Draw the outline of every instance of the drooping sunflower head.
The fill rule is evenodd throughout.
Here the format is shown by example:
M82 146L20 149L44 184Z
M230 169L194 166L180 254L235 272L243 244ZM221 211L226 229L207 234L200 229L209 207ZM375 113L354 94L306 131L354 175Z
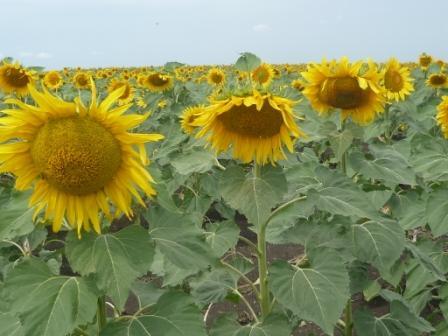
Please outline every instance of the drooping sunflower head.
M232 148L233 157L246 163L253 160L260 164L272 163L285 158L283 145L292 153L294 140L304 135L297 125L292 108L296 103L288 99L268 94L261 94L256 91L251 94L243 97L233 96L223 100L217 101L213 104L199 111L193 122L193 126L201 128L195 136L199 138L204 137L218 153Z
M361 125L367 124L371 122L375 119L376 115L383 112L385 101L380 83L381 76L375 64L370 61L367 63L361 61L351 64L345 56L338 62L334 60L330 62L324 61L320 64L312 63L308 65L307 71L303 72L302 75L307 82L305 90L303 92L310 102L313 108L320 114L327 114L336 109L341 109L343 119L349 117L355 122Z
M3 63L0 67L0 90L8 94L13 92L19 96L24 96L28 94L28 85L34 83L35 79L35 73L22 67L19 63L9 64L11 63Z
M107 89L110 94L120 88L124 88L123 94L118 98L118 103L119 105L123 105L128 103L132 101L134 96L134 90L130 83L126 80L112 79L112 80L109 84Z
M442 99L441 103L437 106L437 110L438 112L436 116L437 123L440 127L444 136L444 137L448 139L448 96L443 96Z
M211 68L213 69L210 69L207 75L207 81L210 85L215 86L219 86L224 84L226 76L225 75L224 71L220 70L222 69L215 68Z
M67 223L80 233L82 229L89 231L92 227L96 232L100 232L99 212L103 212L107 217L112 218L123 213L129 217L133 214L131 203L133 196L140 204L145 205L140 193L150 196L155 193L151 185L152 178L144 167L148 163L144 143L164 138L158 134L136 134L129 131L144 121L148 115L123 114L131 105L112 107L125 90L124 86L113 92L101 103L97 102L95 85L91 80L92 94L90 105L86 107L79 98L73 102L66 102L52 95L48 91L40 92L30 86L30 93L36 105L28 105L17 99L7 99L5 102L18 107L1 111L6 115L0 119L1 136L0 140L0 172L10 172L16 175L16 188L20 190L34 188L29 204L35 208L35 216L44 210L44 218L53 222L52 227L55 232L59 231L65 218ZM111 211L112 205L117 211Z
M438 73L436 74L431 74L429 77L426 81L426 85L431 87L434 88L447 88L448 86L448 77L443 73Z
M433 61L432 56L428 55L425 53L424 53L419 56L419 64L421 68L425 70L429 67L432 62Z
M73 77L73 83L76 88L81 89L88 89L90 86L90 76L87 72L81 71L79 71L75 73Z
M180 122L182 130L187 134L192 134L197 127L194 123L198 117L204 113L205 106L203 105L199 105L195 106L191 106L184 109L180 117Z
M44 80L43 79L44 84L47 88L54 89L54 90L60 88L63 84L63 79L59 72L55 70L45 73Z
M154 72L147 75L143 82L145 87L154 92L160 92L165 91L169 89L173 86L173 80L171 76L162 73L156 72Z
M414 90L412 82L413 80L410 75L410 69L401 65L395 58L391 58L386 64L383 73L383 83L385 90L386 98L391 101L393 100L397 101L404 100Z
M265 63L261 63L257 68L253 70L251 75L254 82L259 84L263 86L268 86L272 81L274 77L275 73L273 67L270 65Z

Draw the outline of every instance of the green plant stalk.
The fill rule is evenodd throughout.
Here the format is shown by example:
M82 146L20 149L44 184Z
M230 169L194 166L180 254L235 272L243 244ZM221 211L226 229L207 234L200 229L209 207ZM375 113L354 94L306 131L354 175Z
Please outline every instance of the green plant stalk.
M98 328L99 334L101 331L105 326L107 322L106 313L106 305L105 296L102 296L98 298L97 309L97 318Z
M270 307L270 295L268 285L267 255L266 240L266 227L269 221L265 221L259 228L257 234L257 246L259 255L258 256L259 287L259 301L261 313L261 319L264 320L269 313ZM260 178L261 168L255 161L254 163L253 170L254 178Z
M387 144L389 144L391 139L392 134L391 131L391 127L387 127L385 131L385 140ZM386 107L384 111L384 117L386 121L388 121L390 120L389 107L390 106L386 106Z
M353 335L353 331L352 312L352 307L351 300L350 298L347 302L345 312L345 336L351 336Z

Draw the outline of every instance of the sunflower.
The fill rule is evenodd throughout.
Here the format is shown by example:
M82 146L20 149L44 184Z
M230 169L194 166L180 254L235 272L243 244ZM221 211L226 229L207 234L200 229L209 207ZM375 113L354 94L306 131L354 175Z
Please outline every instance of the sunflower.
M448 138L448 96L443 96L442 98L442 102L437 106L437 110L438 112L436 116L437 123L440 127L445 138Z
M324 61L320 64L311 63L302 75L307 81L306 87L303 93L309 100L313 108L320 114L328 114L333 109L337 108L342 110L342 118L351 117L354 122L363 125L367 124L374 120L377 114L382 113L384 109L385 100L383 96L383 89L380 87L379 82L381 77L377 70L376 65L370 61L366 64L361 61L351 64L345 56L338 63L334 60L330 62Z
M28 84L33 84L35 79L35 73L22 67L19 63L9 64L11 63L4 63L0 67L0 90L8 94L11 93L15 93L19 96L23 96L27 95L29 91Z
M446 75L442 73L437 73L439 74L431 74L427 80L425 81L426 85L431 87L434 88L447 88L448 86L448 79Z
M216 68L211 68L213 69L210 69L207 75L207 82L211 85L218 86L224 84L225 80L226 77L224 72L220 69Z
M199 105L195 106L192 106L185 108L180 117L181 121L180 122L182 130L187 134L192 134L196 127L194 123L198 116L199 116L204 112L205 106L203 105Z
M196 137L205 137L212 147L218 152L225 151L232 145L233 157L246 163L255 160L258 164L272 163L285 158L283 147L284 144L291 153L293 149L293 143L295 139L304 135L299 129L295 122L292 108L296 103L288 99L268 94L262 95L256 91L250 95L242 97L235 96L219 101L203 109L193 122L192 126L201 127Z
M419 64L422 69L426 70L432 62L432 58L431 56L426 54L427 53L424 53L419 56Z
M398 101L403 100L414 90L412 82L413 80L410 76L410 69L406 67L400 65L397 59L391 58L386 64L383 73L383 84L386 91L385 94L387 99L392 101L393 100Z
M169 89L173 86L173 81L171 76L157 72L147 74L143 82L144 86L150 90L150 91L159 92L165 91Z
M145 204L138 190L149 196L154 195L155 191L150 184L153 180L144 166L148 163L144 143L159 140L164 137L158 134L135 134L127 131L142 123L148 115L123 114L131 105L111 108L123 93L125 88L120 88L112 93L100 103L97 102L95 83L91 79L92 98L89 106L85 106L79 99L74 102L66 102L52 95L47 91L39 92L30 86L30 93L36 105L28 105L17 99L7 99L5 103L15 105L17 109L7 109L2 112L7 116L0 118L1 135L0 141L5 142L0 145L0 172L12 172L17 177L16 188L22 190L34 187L33 193L30 199L30 206L35 206L35 216L45 209L44 219L53 221L52 227L55 232L60 230L64 218L80 234L81 230L90 231L91 227L99 233L101 229L98 215L101 210L110 219L123 213L129 217L133 215L131 207L132 195L141 205ZM118 210L111 211L111 204Z
M109 84L107 89L109 93L111 93L122 87L124 88L124 92L123 93L118 99L118 103L119 105L123 105L128 103L132 101L134 96L134 90L130 84L127 80L123 80L113 79L112 80Z
M54 89L56 89L55 90L59 88L63 85L63 81L62 77L59 73L58 71L54 70L46 73L43 80L44 84L47 88Z
M275 74L274 70L271 65L264 63L260 65L254 70L253 69L251 76L254 82L264 86L268 86L271 82Z
M302 80L297 79L291 82L291 87L292 87L298 91L301 92L305 89L305 86Z
M76 88L81 89L88 89L90 85L90 77L88 73L82 71L78 71L73 77L73 82Z

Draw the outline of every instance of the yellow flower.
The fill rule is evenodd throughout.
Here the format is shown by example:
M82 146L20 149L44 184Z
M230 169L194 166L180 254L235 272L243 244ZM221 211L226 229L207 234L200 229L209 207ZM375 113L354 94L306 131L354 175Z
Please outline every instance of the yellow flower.
M437 123L440 127L445 138L448 138L448 96L443 96L442 98L442 102L437 106L437 110L438 112L436 116Z
M425 70L429 67L432 62L432 58L431 56L426 54L427 53L424 53L419 56L419 64L421 68Z
M198 116L199 116L204 112L205 106L203 105L197 105L199 106L194 106L188 107L183 111L180 117L181 121L181 127L183 131L187 134L192 134L196 127L194 123Z
M5 63L0 66L0 90L8 94L11 93L15 93L19 96L24 96L28 94L28 84L33 84L35 79L35 73L24 68L18 63L11 64Z
M133 196L141 205L145 205L139 191L149 196L156 194L151 185L152 178L144 166L148 164L145 143L162 139L160 134L135 134L128 131L143 122L148 115L123 114L130 106L111 107L124 92L125 88L117 89L101 102L97 102L96 89L93 80L91 81L92 95L90 106L85 106L79 98L73 102L66 102L52 95L48 91L40 92L30 86L30 93L36 105L28 105L17 99L7 99L5 103L14 105L18 108L1 111L7 116L0 118L0 142L0 172L10 172L16 175L16 189L21 190L33 187L33 193L30 199L30 206L35 206L35 217L44 209L44 218L53 222L52 227L55 232L60 231L64 216L68 223L80 234L81 230L90 231L91 227L97 232L101 231L99 216L100 211L110 218L117 216L123 213L129 217L133 215L131 204ZM111 205L118 210L112 213Z
M58 71L54 70L46 73L44 77L44 82L45 86L51 89L56 89L60 88L63 84L63 80L61 75L60 75Z
M111 93L122 87L124 88L123 94L118 98L118 101L119 105L123 105L128 103L132 101L134 96L134 90L131 86L129 82L125 80L112 79L107 89L109 93Z
M254 70L253 70L251 75L254 82L264 86L268 86L271 82L274 76L274 70L271 65L264 63L263 63Z
M383 72L383 84L385 88L386 92L386 98L389 100L393 100L398 101L403 100L414 91L412 82L413 80L410 76L410 72L409 68L400 65L400 63L395 58L391 58L387 63Z
M164 99L160 100L157 105L157 106L162 109L166 107L167 105L167 101Z
M298 91L301 92L305 89L305 86L302 80L297 79L295 80L291 83L291 87L292 87Z
M385 99L383 95L383 90L379 84L381 76L378 72L375 64L370 61L366 64L361 61L351 64L345 56L338 63L334 60L330 62L324 61L320 64L312 63L308 65L307 71L302 73L307 82L306 87L303 93L309 100L313 108L320 114L327 114L336 109L341 109L343 119L350 117L355 122L361 125L367 124L373 121L377 114L384 112Z
M216 68L211 68L213 69L210 69L207 75L207 82L211 85L218 86L224 84L225 80L226 77L224 72L220 69Z
M295 122L295 118L292 108L296 103L288 99L268 94L254 93L244 97L232 96L207 107L197 116L192 125L201 128L195 136L199 138L204 137L218 153L232 147L233 157L247 163L253 160L260 164L272 163L285 158L283 147L284 144L291 153L293 149L294 139L304 135L299 129Z
M145 76L143 83L145 87L154 92L160 92L165 91L169 89L173 86L173 81L171 76L156 72L150 74Z
M437 73L439 74L431 74L425 83L429 86L433 88L447 88L448 86L448 79L446 75L442 73Z
M73 77L73 82L75 87L79 89L88 89L90 85L90 77L88 73L82 71L78 71Z

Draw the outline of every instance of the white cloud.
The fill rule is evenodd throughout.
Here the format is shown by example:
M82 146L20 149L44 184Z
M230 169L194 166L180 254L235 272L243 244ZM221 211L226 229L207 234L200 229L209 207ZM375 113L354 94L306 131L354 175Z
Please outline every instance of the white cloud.
M45 52L40 52L35 55L35 58L40 59L48 59L53 57L53 55L49 53Z
M256 32L266 32L271 30L271 27L265 24L257 24L252 27L252 30Z

